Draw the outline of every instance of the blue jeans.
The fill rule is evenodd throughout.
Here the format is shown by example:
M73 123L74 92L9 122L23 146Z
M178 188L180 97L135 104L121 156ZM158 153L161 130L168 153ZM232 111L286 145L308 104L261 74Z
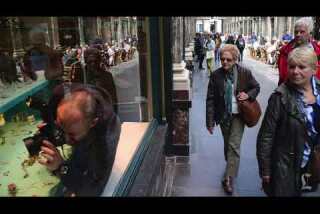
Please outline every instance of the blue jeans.
M218 68L220 64L220 48L216 48L215 51L215 60L216 68Z

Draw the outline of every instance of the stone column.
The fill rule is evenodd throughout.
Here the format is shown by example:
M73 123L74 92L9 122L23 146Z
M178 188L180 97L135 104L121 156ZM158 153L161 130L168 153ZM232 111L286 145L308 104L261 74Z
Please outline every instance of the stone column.
M102 37L106 42L110 43L112 39L112 35L111 34L112 30L110 20L111 22L110 17L103 17L101 18L102 22Z
M271 19L268 15L268 17L266 17L266 26L267 24L266 29L266 37L267 35L270 39L271 37Z
M58 22L58 18L56 17L50 17L51 30L51 34L53 35L50 36L51 40L51 47L56 48L59 44L60 43L59 39Z
M128 17L128 36L129 34L132 38L131 24L131 22L132 18L130 17Z
M277 38L280 39L281 39L282 36L285 32L285 22L284 24L285 20L285 17L278 17L278 33Z
M261 18L261 33L264 37L265 35L265 30L266 28L265 27L266 17L262 17L264 18Z
M110 21L111 31L111 43L113 39L114 41L115 37L116 32L114 32L114 18L112 17L110 17Z
M262 19L260 16L258 19L259 25L259 29L258 30L261 35L262 35Z
M294 26L297 19L296 17L292 17L291 25L292 25L291 35L294 35Z
M100 16L99 15L96 19L97 29L97 36L100 38L102 38L102 21Z
M19 57L23 56L24 52L22 44L22 37L21 32L20 21L18 17L11 17L9 20L10 33L11 37L12 45L13 57Z
M172 137L172 144L176 151L177 155L189 155L189 118L189 105L191 98L190 82L189 75L189 71L185 67L185 63L182 58L183 38L183 28L182 24L183 22L182 17L173 17L172 20L172 51L173 59L172 57L173 67L173 112L172 117L173 122Z
M291 22L292 29L291 33L293 36L294 32L294 26L296 19L296 17L292 17Z
M278 17L275 16L274 19L274 35L272 36L278 37L279 33L279 30Z
M97 38L97 18L95 17L85 17L83 18L84 26L84 34L85 42L89 42L90 43L93 39Z
M120 42L122 39L122 35L121 31L122 25L121 17L118 17L118 24L117 28L118 26L117 33L118 44L120 47Z
M254 32L256 36L257 34L257 33L255 29L256 27L255 19L253 17L252 20L252 34Z
M78 17L78 28L80 41L80 45L82 48L85 44L84 32L83 25L84 27L83 22L83 17Z
M287 23L287 32L288 30L291 34L292 30L292 17L287 17L286 21Z

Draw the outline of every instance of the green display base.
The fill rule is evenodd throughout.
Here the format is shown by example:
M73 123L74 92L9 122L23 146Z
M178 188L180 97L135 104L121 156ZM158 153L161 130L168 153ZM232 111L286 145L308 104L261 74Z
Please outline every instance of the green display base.
M32 83L33 84L22 83L9 85L8 88L1 89L0 98L0 113L3 113L14 107L18 104L25 101L28 96L31 96L40 91L48 86L48 81L44 78L43 74L39 74L38 80L37 81ZM6 94L5 98L1 95L2 94Z
M0 145L0 196L11 196L8 191L8 185L12 183L16 184L17 188L17 192L15 196L54 196L56 188L59 184L59 179L55 176L42 165L40 165L37 161L31 166L27 166L26 169L29 175L28 177L24 178L25 172L22 167L22 162L28 158L28 153L25 147L23 140L26 137L33 136L33 135L37 129L36 126L41 121L37 121L32 124L25 122L7 122L5 126L0 127L0 144L3 137L7 138L5 144ZM64 145L64 152L70 154L70 147L66 148Z

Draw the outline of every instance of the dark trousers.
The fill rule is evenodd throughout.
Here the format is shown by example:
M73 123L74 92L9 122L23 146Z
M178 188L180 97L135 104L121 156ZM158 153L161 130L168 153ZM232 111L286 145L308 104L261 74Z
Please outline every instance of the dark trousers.
M202 66L204 58L204 54L200 54L199 56L198 54L199 64L199 69L200 69L204 68Z
M240 54L239 61L243 61L243 51L245 50L241 49L239 50Z

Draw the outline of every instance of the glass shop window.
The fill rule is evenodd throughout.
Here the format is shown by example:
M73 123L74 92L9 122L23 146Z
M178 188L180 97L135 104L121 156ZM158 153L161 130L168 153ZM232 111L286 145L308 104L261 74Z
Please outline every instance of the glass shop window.
M108 92L113 104L113 109L120 119L121 125L121 131L115 163L116 167L111 173L109 181L103 195L111 195L130 161L152 118L151 91L150 72L147 65L149 58L147 44L146 17L140 17L25 17L0 17L0 178L0 196L16 195L21 196L49 196L54 186L58 183L58 179L34 159L28 158L28 153L23 142L25 138L34 136L37 130L37 126L45 119L50 121L49 114L44 107L54 95L52 90L61 84L80 83L98 86ZM67 153L71 154L72 149L67 147ZM35 105L30 107L32 100ZM127 145L128 141L133 143Z

